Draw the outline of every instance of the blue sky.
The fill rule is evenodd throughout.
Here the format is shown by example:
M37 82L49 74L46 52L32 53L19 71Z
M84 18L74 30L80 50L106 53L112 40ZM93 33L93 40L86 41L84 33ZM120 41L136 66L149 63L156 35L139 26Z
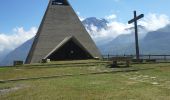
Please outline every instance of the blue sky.
M132 13L133 10L137 10L139 14L140 13L149 14L147 13L165 14L170 17L170 12L169 8L170 0L69 0L76 12L80 12L80 16L86 17L90 17L95 16L93 17L103 18L112 14L116 15L118 21L126 23L133 16ZM1 0L0 7L0 13L1 11L0 20L0 33L4 33L8 34L12 33L12 29L16 27L23 27L27 30L33 26L38 27L40 23L48 3L48 0Z
M170 12L169 8L170 0L70 0L71 4L72 4L74 9L77 11L81 12L82 16L86 16L87 17L92 16L103 17L112 13L114 13L118 15L120 21L124 21L124 22L128 20L133 15L131 15L133 10L137 10L139 14L140 13L145 13L143 14L152 13L161 13L166 14L170 16Z

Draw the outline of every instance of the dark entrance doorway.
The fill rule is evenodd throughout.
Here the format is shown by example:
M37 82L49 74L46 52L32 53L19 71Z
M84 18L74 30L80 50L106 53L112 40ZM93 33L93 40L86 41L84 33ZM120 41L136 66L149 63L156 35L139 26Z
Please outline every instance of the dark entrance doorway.
M86 51L86 49L78 43L77 42L76 40L72 39L70 39L70 40L65 43L65 44L55 51L49 56L48 55L48 59L52 60L50 61L63 60L81 60L86 59L90 59L94 58L87 52L89 51Z

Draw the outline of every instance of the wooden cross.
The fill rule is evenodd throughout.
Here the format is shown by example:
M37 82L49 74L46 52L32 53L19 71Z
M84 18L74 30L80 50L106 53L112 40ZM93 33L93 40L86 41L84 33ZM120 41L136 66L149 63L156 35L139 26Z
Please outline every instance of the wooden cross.
M134 13L134 18L132 20L128 21L128 24L134 23L135 29L135 37L136 51L136 59L139 60L140 58L139 46L138 39L138 30L137 21L145 16L143 15L145 14L142 14L138 16L137 15L135 10Z

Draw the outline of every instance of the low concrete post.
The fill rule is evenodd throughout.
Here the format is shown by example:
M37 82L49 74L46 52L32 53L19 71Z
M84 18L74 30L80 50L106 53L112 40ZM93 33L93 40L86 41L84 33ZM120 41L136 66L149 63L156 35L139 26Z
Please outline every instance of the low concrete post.
M22 65L25 63L22 61L14 61L13 64L13 66L17 66Z

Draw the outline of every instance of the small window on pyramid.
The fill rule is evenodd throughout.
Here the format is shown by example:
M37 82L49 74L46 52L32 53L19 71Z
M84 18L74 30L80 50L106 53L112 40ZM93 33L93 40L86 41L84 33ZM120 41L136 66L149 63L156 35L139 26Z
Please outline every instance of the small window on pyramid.
M65 0L53 0L52 3L52 5L68 5L68 2Z

